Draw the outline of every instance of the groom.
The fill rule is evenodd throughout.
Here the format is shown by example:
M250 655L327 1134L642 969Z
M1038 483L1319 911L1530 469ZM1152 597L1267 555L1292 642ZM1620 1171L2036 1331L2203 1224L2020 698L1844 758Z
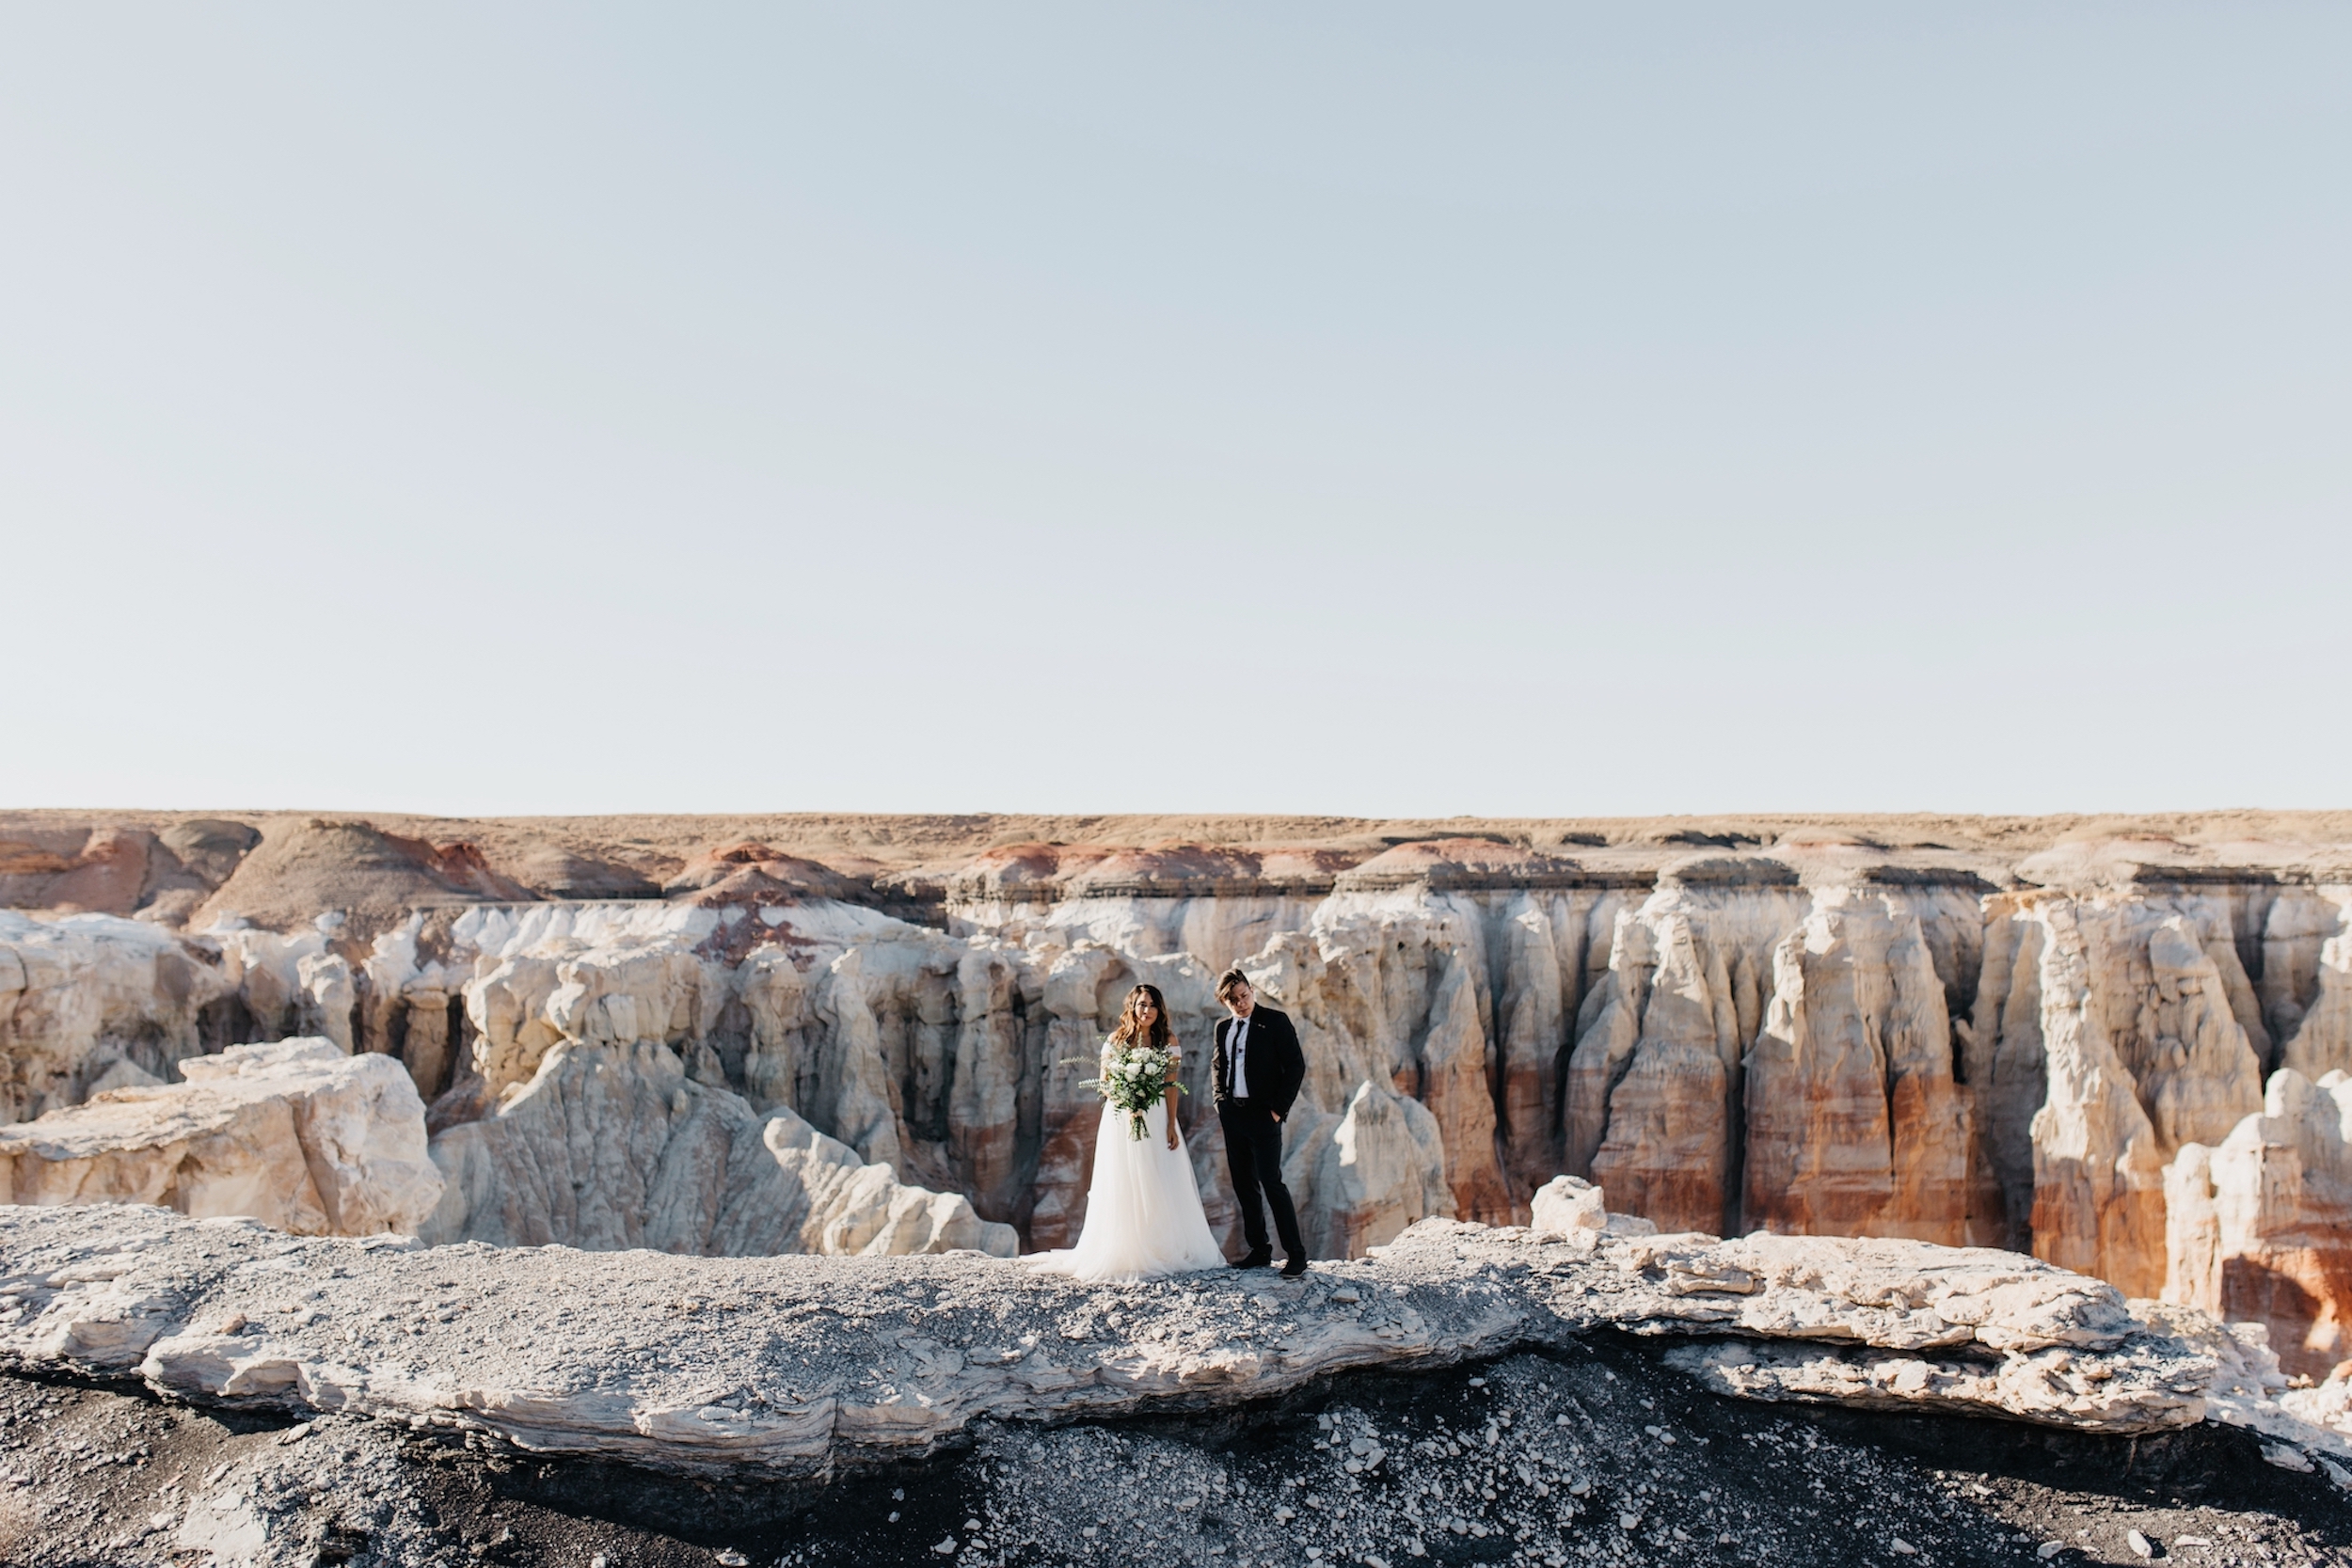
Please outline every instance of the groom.
M1306 1254L1293 1201L1281 1175L1282 1125L1304 1080L1305 1065L1295 1031L1285 1013L1255 1003L1252 988L1241 970L1233 967L1221 975L1215 992L1232 1015L1216 1026L1213 1068L1214 1093L1249 1252L1231 1266L1244 1270L1269 1266L1271 1255L1260 1194L1270 1206L1286 1258L1281 1275L1295 1279L1306 1272Z

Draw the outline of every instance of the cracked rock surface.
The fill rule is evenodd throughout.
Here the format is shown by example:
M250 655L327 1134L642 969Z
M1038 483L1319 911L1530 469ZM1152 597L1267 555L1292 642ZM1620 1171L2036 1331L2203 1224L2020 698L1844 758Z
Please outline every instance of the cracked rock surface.
M1997 1415L2085 1432L2150 1433L2199 1421L2215 1359L2133 1319L2111 1287L2011 1254L1896 1242L1552 1234L1425 1220L1374 1259L1315 1265L1301 1282L1221 1271L1127 1285L1089 1285L977 1254L881 1259L716 1259L466 1244L428 1249L398 1238L292 1237L245 1221L190 1221L157 1209L99 1206L0 1212L0 1363L20 1371L129 1378L188 1402L384 1417L544 1453L597 1454L672 1471L801 1477L918 1456L966 1437L976 1423L1184 1412L1283 1396L1339 1371L1433 1367L1568 1344L1598 1328L1688 1341L1699 1358L1677 1363L1723 1394L1843 1402L1899 1411Z

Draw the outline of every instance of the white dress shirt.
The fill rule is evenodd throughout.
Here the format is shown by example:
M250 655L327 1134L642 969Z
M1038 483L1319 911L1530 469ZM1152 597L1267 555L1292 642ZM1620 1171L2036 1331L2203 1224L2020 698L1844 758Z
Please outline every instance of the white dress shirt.
M1234 1020L1228 1044L1229 1059L1232 1065L1231 1094L1235 1099L1248 1099L1248 1091L1246 1071L1246 1039L1249 1021L1246 1016Z

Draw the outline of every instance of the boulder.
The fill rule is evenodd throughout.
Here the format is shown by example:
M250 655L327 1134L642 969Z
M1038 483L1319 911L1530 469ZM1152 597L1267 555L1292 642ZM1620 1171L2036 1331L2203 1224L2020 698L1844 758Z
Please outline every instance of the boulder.
M2278 1405L2297 1418L2352 1440L2352 1358L2340 1363L2325 1380L2313 1387L2279 1394Z
M441 1196L441 1180L426 1154L423 1107L400 1065L380 1056L349 1057L328 1039L300 1038L240 1047L180 1063L183 1085L111 1088L86 1103L0 1131L0 1201L26 1205L152 1203L196 1217L244 1216L295 1233L356 1235L413 1231Z
M1532 1203L1532 1229L1538 1234L1572 1239L1582 1237L1596 1241L1609 1223L1602 1188L1572 1176L1561 1175L1535 1192Z

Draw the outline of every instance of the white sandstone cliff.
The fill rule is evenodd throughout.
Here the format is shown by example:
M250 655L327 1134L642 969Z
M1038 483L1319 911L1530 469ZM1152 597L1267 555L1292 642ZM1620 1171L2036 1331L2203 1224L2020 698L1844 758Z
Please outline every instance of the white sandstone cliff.
M624 1045L559 1043L542 1057L532 1077L486 1118L450 1129L435 1141L432 1155L447 1178L441 1202L422 1229L428 1242L479 1241L501 1245L564 1244L592 1250L640 1248L695 1255L743 1256L798 1253L847 1256L905 1255L970 1249L1009 1258L1018 1248L1012 1227L980 1221L966 1198L901 1184L888 1164L865 1163L849 1146L818 1132L788 1108L759 1116L737 1094L691 1081L675 1052L656 1041Z
M2117 1282L2264 1321L2290 1370L2320 1376L2340 1357L2352 1289L2325 1241L2352 1223L2316 1104L2328 1072L2352 1069L2352 879L2331 852L2261 844L2195 848L2147 836L2072 842L2035 855L1879 847L1833 833L1688 850L1669 832L1652 848L1422 838L1375 853L1013 845L939 875L946 930L862 906L852 879L759 845L736 845L672 878L668 900L492 902L422 909L355 935L325 909L275 931L230 921L179 939L144 925L14 921L0 950L0 1020L22 1117L219 1042L223 1017L266 1036L305 1029L400 1059L432 1104L437 1138L503 1150L468 1190L471 1226L581 1174L569 1150L492 1132L554 1056L675 1060L678 1083L755 1118L786 1110L909 1189L966 1196L979 1219L1017 1227L1030 1246L1067 1244L1080 1226L1099 1107L1078 1085L1128 986L1161 985L1187 1050L1182 1115L1219 1231L1232 1227L1205 1072L1215 971L1233 958L1297 1022L1310 1064L1284 1161L1314 1253L1360 1254L1425 1217L1523 1221L1543 1183L1563 1172L1604 1182L1615 1206L1676 1230L1862 1234L2025 1248ZM611 1134L636 1164L594 1163L592 1203L665 1190L660 1162L680 1113L640 1096L644 1130ZM736 1245L696 1201L667 1221L682 1247ZM13 993L6 952L34 951ZM442 883L466 857L433 850Z
M234 982L158 926L100 913L44 920L0 909L0 1122L22 1121L81 1101L117 1063L128 1063L151 1078L163 1078L179 1060L200 1053L199 1013L206 1004L234 989Z

